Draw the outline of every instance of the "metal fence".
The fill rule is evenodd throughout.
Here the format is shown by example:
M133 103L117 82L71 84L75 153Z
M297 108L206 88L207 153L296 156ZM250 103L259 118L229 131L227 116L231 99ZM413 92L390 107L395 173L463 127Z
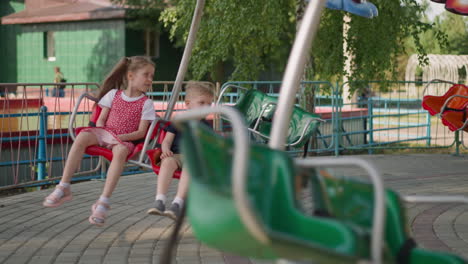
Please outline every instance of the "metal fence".
M308 151L317 153L328 152L338 155L347 150L364 150L372 153L376 150L401 149L427 149L456 147L454 152L458 153L464 147L462 133L452 132L444 125L438 117L432 116L421 106L423 96L428 94L435 95L442 95L450 88L449 84L438 82L430 83L423 95L426 83L420 82L386 81L356 82L349 84L357 91L348 98L343 98L344 84L316 81L302 81L297 96L297 105L301 106L299 100L305 94L312 91L315 96L313 103L315 110L326 122L320 125L319 130L311 139L315 144L310 145ZM221 89L230 86L243 86L248 88L257 89L271 95L277 95L282 82L249 82L243 81L224 83ZM241 93L233 88L231 92L226 93L225 103L234 104ZM292 150L292 152L297 153L303 150Z
M343 85L327 82L303 81L301 85L296 103L301 104L299 98L306 96L312 92L314 109L325 121L311 140L308 151L312 152L338 155L347 150L364 150L370 153L380 149L437 148L455 148L456 153L465 148L463 140L463 134L450 132L437 117L430 116L421 106L424 89L423 83L393 82L357 82L352 84L358 91L351 100L343 100L342 93ZM95 83L67 83L63 93L57 93L55 83L16 83L12 84L1 84L0 105L1 109L0 118L0 189L44 183L59 179L72 142L67 131L71 112L79 95L85 92L95 93L100 86ZM174 82L154 82L152 91L147 94L154 101L157 114L164 116ZM272 96L277 96L282 82L247 82L227 82L221 87L216 84L217 92L230 85L235 85L260 90ZM83 160L77 178L102 178L100 158L86 156ZM74 126L86 126L93 106L93 102L84 102L80 107ZM426 90L425 94L442 95L450 86L444 83L431 83ZM235 104L242 92L231 88L220 100L226 104ZM184 93L182 92L176 105L176 112L184 109ZM126 173L141 173L140 168L130 167ZM290 153L300 153L301 149L290 149Z

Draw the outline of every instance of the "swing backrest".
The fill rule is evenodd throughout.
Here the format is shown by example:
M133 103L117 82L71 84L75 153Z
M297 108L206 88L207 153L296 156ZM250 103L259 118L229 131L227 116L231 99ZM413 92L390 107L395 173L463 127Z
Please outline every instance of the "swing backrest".
M249 198L256 213L263 223L272 241L271 245L265 245L253 238L241 221L234 205L231 189L231 174L232 142L219 136L196 122L188 122L183 124L182 150L187 168L191 176L188 211L189 219L195 234L201 241L216 248L244 256L269 259L284 258L311 260L323 260L327 263L342 263L368 257L368 234L356 229L352 226L334 219L319 217L312 217L302 214L295 206L292 181L295 171L292 160L285 152L272 150L263 145L251 145L248 169L248 188Z
M464 85L460 84L456 84L449 88L449 89L445 94L441 96L437 96L427 95L423 97L422 106L425 109L432 115L439 114L442 106L444 105L448 98L454 95L461 95L468 96L468 87ZM468 99L464 98L457 97L450 100L446 106L447 111L458 110L464 109L468 103Z
M188 122L183 124L182 152L191 177L188 212L188 217L197 238L211 246L229 252L249 257L273 259L281 258L322 263L350 263L369 258L370 239L373 209L373 192L370 184L347 178L337 180L319 172L318 187L313 191L323 197L315 207L327 210L328 216L307 216L295 206L293 180L297 172L290 157L287 153L270 149L264 145L251 145L248 169L247 190L253 209L263 224L272 243L266 245L256 240L245 227L237 212L232 196L231 169L233 144L231 140L220 137L198 122ZM407 255L401 253L406 242L410 239L405 220L404 209L396 192L386 190L386 210L385 241L384 260L390 263L403 263L400 258L405 258L410 263L416 264L431 263L464 263L462 259L453 255L416 248L409 251Z
M249 129L258 132L268 138L271 131L272 122L275 110L276 110L277 98L273 96L270 96L258 90L250 89L243 93L235 105L235 108L241 112ZM294 106L289 127L286 143L289 146L302 147L318 128L320 121L320 116L316 114L310 113L297 106ZM258 119L258 125L256 128L255 126Z
M314 199L314 205L316 209L321 214L361 228L366 230L372 228L372 216L374 211L373 188L369 183L360 181L354 178L342 176L342 177L333 176L327 170L321 170L312 175L313 178L312 191L317 199ZM396 263L461 263L465 263L462 259L453 255L440 252L435 252L415 247L406 253L402 252L406 249L405 246L411 239L406 221L405 209L397 193L392 190L386 189L386 201L385 242L390 254Z

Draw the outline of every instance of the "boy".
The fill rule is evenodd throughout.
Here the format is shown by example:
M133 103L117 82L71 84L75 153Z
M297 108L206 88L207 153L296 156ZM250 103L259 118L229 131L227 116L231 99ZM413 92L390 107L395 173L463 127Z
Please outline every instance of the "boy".
M180 132L176 131L174 127L170 126L166 129L167 132L161 146L162 152L161 157L160 171L157 178L156 197L152 207L147 212L148 214L163 215L167 216L175 220L180 216L181 209L184 205L184 200L187 194L189 186L189 176L186 170L183 169L179 149L179 141L181 134ZM214 96L214 89L209 85L201 83L189 82L186 87L185 105L187 109L192 109L205 106L211 106ZM166 194L169 188L172 178L173 173L178 169L182 169L182 174L181 175L176 195L170 207L166 210L165 204L166 198ZM205 119L200 122L207 123Z

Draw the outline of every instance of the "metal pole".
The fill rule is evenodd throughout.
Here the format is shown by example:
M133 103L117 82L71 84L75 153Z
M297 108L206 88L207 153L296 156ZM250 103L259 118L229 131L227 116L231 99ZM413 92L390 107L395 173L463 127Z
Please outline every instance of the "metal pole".
M199 26L203 12L203 8L206 0L197 0L197 2L194 13L186 45L184 51L183 55L176 78L173 88L170 100L164 118L165 120L169 120L171 116L176 102L182 87L182 84L187 70L191 55L192 51L196 38L196 36Z
M326 0L309 1L309 3L305 15L296 37L288 62L283 79L278 102L278 107L275 112L271 138L269 146L274 149L284 150L285 146L288 129L293 107L296 93L299 88L300 80L304 71L305 65L308 60L310 49L314 35L319 26L320 16Z
M39 129L38 150L38 171L37 169L38 176L38 180L44 180L47 174L46 167L46 147L47 125L47 107L43 105L40 109L39 122Z

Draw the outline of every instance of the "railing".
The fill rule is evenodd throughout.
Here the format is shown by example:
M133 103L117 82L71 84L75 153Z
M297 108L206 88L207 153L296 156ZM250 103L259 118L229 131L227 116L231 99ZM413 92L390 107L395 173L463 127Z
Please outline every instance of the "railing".
M311 140L316 145L310 145L308 151L320 153L325 152L332 152L337 155L346 150L367 150L370 154L375 150L393 149L428 148L448 148L455 146L457 154L463 142L459 140L459 133L452 133L436 117L432 117L421 107L422 95L424 87L422 81L410 86L407 82L388 81L374 82L356 82L364 87L357 87L361 92L356 94L351 102L345 104L342 95L342 85L321 82L303 81L300 88L302 95L307 89L315 94L314 101L315 112L319 114L327 122L320 125L318 133ZM274 96L280 87L281 82L244 82L231 82L223 84L222 89L230 85L236 85L260 90ZM221 101L228 104L235 104L242 92L238 90L226 91ZM439 94L448 89L447 83L431 83L431 92ZM291 150L292 153L298 153L303 150ZM297 98L303 96L298 93ZM299 105L299 99L295 102ZM406 88L411 86L411 90Z
M421 107L423 84L419 83L413 86L407 86L405 82L366 82L367 96L358 97L354 102L345 104L341 95L341 86L327 82L301 82L302 93L313 90L315 94L314 101L315 110L326 122L321 124L317 135L311 138L313 144L309 145L308 152L331 153L337 155L346 150L366 150L370 153L378 149L434 148L447 148L455 147L456 154L464 147L463 134L450 132L438 118L429 116ZM67 132L69 118L77 98L81 93L98 91L99 85L95 83L65 83L64 97L54 97L46 96L46 90L52 91L57 85L53 83L16 83L1 85L4 97L0 97L0 189L36 184L46 183L60 178L65 161L72 142ZM156 110L160 116L164 115L174 82L154 82L152 91L148 92L148 96L154 100ZM85 157L80 168L81 173L75 176L85 178L99 178L104 177L99 158ZM237 85L260 90L273 96L277 95L281 82L227 82L222 87L216 86L218 91L229 85ZM93 104L88 102L77 113L76 126L86 126ZM227 104L235 104L242 92L232 90L220 99ZM432 93L442 94L450 87L445 84L432 83L428 91ZM176 111L184 110L184 93L181 93L175 107ZM138 173L142 171L134 166L126 173ZM292 154L301 153L301 149L289 149ZM412 87L410 92L406 87Z
M0 100L0 190L10 188L46 184L60 179L66 159L72 143L67 130L69 125L70 117L78 97L85 92L97 95L99 85L95 83L64 83L65 89L58 93L56 88L58 84L52 83L6 83L0 85L2 89ZM174 82L158 82L153 83L152 90L146 94L154 101L156 111L160 116L164 115ZM74 179L89 179L105 177L105 164L98 158L85 155L80 167L80 172L76 173ZM88 125L89 119L94 103L88 100L82 103L78 110L74 125L76 127ZM181 93L175 107L178 111L184 109L184 93ZM142 173L141 168L129 166L126 173Z

